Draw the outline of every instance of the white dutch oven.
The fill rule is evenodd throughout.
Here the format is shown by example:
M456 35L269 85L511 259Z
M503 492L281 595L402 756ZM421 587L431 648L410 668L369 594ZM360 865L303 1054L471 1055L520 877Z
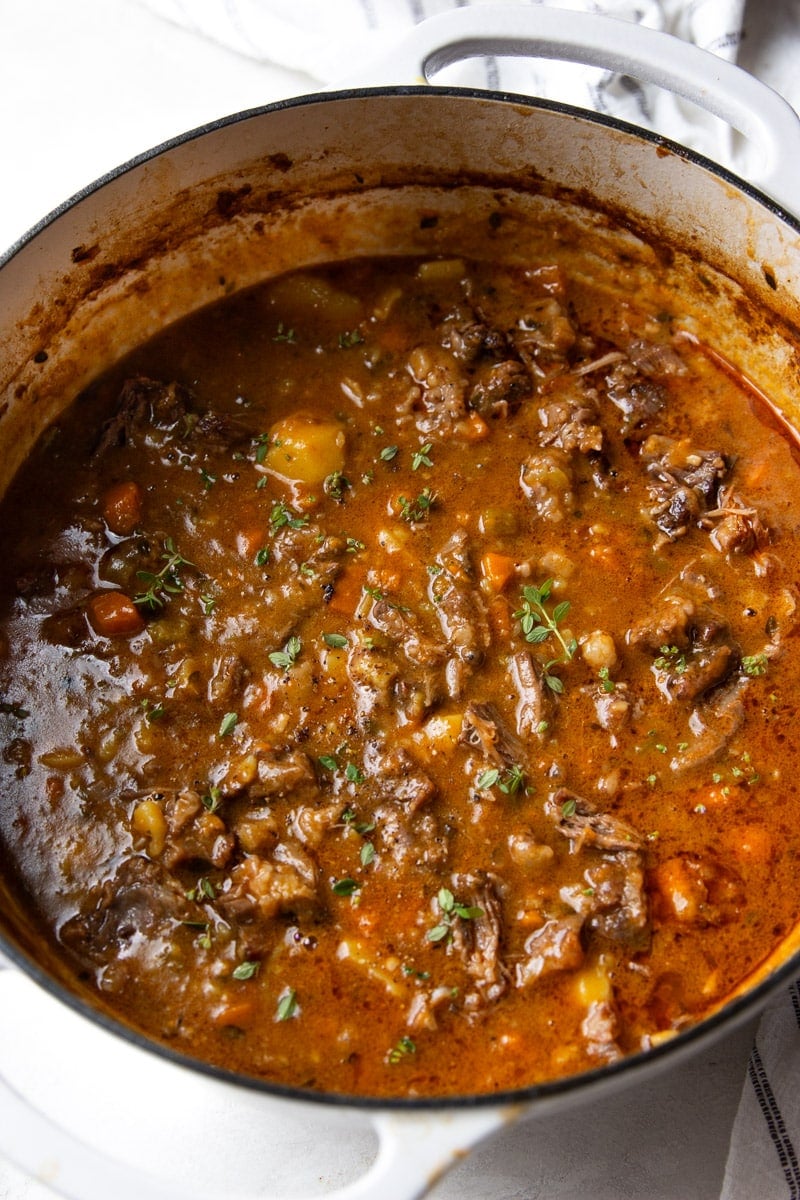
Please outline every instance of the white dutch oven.
M296 100L230 118L151 152L88 189L39 226L0 264L0 444L5 484L46 425L99 371L168 322L239 288L294 266L362 254L463 254L521 261L535 254L556 226L598 276L629 290L656 271L679 296L685 329L713 344L762 386L790 422L800 423L800 121L773 92L733 66L677 40L622 21L533 7L462 9L419 26L365 82L430 77L443 66L473 54L527 54L592 63L665 86L720 116L750 140L755 151L754 186L658 137L564 106L480 92L423 87L365 88ZM264 1086L179 1059L123 1028L75 992L62 968L42 952L31 917L0 881L1 947L20 971L5 970L4 987L31 989L27 975L71 1009L70 1019L91 1024L98 1056L132 1055L158 1091L190 1073L194 1087L246 1095L256 1105L266 1140L274 1122L289 1120L311 1140L321 1122L328 1137L377 1135L378 1153L362 1178L332 1193L339 1200L413 1200L472 1145L509 1123L589 1099L683 1059L758 1011L772 990L800 970L798 933L713 1018L655 1050L579 1077L505 1096L391 1103L361 1102ZM0 1080L0 1152L63 1194L85 1200L181 1200L180 1186L151 1176L141 1162L118 1162L78 1139L36 1109L11 1085ZM291 1173L272 1179L280 1199L296 1194ZM626 253L625 277L614 279L607 264ZM35 990L27 1005L35 1015L41 994ZM186 1193L199 1200L204 1192L193 1184Z

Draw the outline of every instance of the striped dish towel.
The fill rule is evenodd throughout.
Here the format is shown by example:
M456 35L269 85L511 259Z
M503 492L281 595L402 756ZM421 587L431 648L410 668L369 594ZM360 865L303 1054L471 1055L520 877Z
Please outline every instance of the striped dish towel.
M796 981L786 990L779 993L762 1016L751 1055L732 1134L721 1200L800 1200L800 987Z

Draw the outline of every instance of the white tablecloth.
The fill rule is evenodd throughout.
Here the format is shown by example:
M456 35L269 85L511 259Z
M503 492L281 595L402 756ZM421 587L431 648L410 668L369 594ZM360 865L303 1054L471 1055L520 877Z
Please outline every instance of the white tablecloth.
M134 0L0 0L0 252L64 199L101 174L154 144L222 115L317 88L314 81L300 72L258 62L165 21ZM524 1124L477 1151L435 1188L435 1200L709 1200L720 1196L731 1131L746 1074L754 1027L745 1026L691 1061L597 1106ZM189 1179L207 1180L204 1151L226 1163L217 1192L223 1198L248 1169L241 1159L252 1136L251 1114L198 1105L192 1087L170 1113L170 1137L157 1137L141 1120L148 1103L133 1076L122 1084L107 1079L102 1061L85 1064L93 1042L73 1037L73 1025L23 979L8 982L0 971L0 1073L23 1072L33 1094L43 1096L53 1111L63 1110L84 1135L105 1138L111 1121L157 1166L161 1156L182 1165ZM748 6L740 62L778 88L800 112L798 0L756 0ZM53 1200L51 1191L0 1160L0 1200ZM334 1182L348 1155L364 1156L363 1144L337 1146L337 1164L320 1165L317 1187ZM76 1080L81 1078L81 1104L75 1105Z

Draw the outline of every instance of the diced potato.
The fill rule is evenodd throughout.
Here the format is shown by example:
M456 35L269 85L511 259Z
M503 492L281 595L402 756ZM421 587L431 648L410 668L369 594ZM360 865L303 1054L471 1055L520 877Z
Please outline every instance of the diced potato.
M133 811L132 822L133 835L145 839L148 844L148 852L151 857L158 857L163 852L167 830L166 820L163 812L157 801L151 797L138 803Z
M344 685L347 680L347 651L343 649L324 647L320 655L321 665L327 677L331 680Z
M608 1002L612 999L612 986L607 972L601 963L597 963L590 967L582 970L577 975L574 982L577 998L581 1004L587 1007L597 1003Z
M452 753L456 746L462 729L463 719L461 712L434 714L421 728L421 736L427 750L431 755Z
M274 425L270 431L271 441L264 462L266 468L291 481L312 485L320 485L329 475L343 470L345 462L345 433L340 423L300 413L290 415Z
M328 321L346 328L360 320L363 314L362 302L357 297L334 286L325 279L312 275L289 274L270 285L271 299L284 327L312 317L317 322L321 313Z

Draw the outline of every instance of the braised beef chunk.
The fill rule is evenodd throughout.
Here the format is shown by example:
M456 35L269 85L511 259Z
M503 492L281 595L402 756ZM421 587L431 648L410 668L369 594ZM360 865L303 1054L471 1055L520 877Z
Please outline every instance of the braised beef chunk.
M509 675L517 697L515 712L517 733L522 737L531 735L542 736L548 724L546 716L549 712L553 694L543 684L541 668L537 666L534 656L528 652L520 651L510 657L508 667Z
M569 839L573 852L578 852L585 846L615 851L644 849L640 834L626 822L611 814L600 812L587 800L561 787L549 798L547 809L554 819L559 832Z
M515 969L517 988L524 988L540 978L554 972L574 970L583 964L585 956L581 935L584 920L578 915L569 915L550 919L532 933L525 942L523 959L517 962Z
M523 401L530 396L532 388L529 374L520 361L512 359L480 367L473 376L468 397L468 408L490 418L505 417L518 408Z
M539 407L539 418L542 428L539 438L541 446L555 446L566 452L578 451L583 454L602 451L604 444L603 431L598 406L596 390L586 386L582 380L568 377L561 377L549 386L542 398L542 403Z
M186 418L193 408L193 399L189 390L176 383L167 384L144 377L137 377L128 380L123 384L114 414L104 427L95 454L97 458L113 446L134 445L156 431L163 433L187 432Z
M97 963L107 963L117 955L133 948L139 938L169 937L176 925L204 921L203 909L196 903L188 900L178 881L160 864L138 854L123 861L116 871L88 895L80 913L69 918L60 926L59 939L74 953Z
M622 415L621 429L624 434L630 434L647 427L648 422L658 414L666 403L666 393L662 384L655 380L644 377L633 362L624 360L615 364L606 378L606 396Z
M477 588L470 556L468 536L464 530L458 529L435 558L440 571L432 577L430 589L441 628L452 656L447 667L448 694L454 699L462 693L466 675L476 670L482 663L490 638L484 602Z
M454 889L464 905L474 915L458 920L453 931L451 946L453 952L463 959L467 972L474 984L475 991L464 999L468 1011L498 1001L508 989L510 972L501 958L503 935L503 918L497 878L489 875L456 875L453 880Z
M7 489L0 526L0 855L8 921L30 896L78 989L142 1033L202 1061L268 1083L380 1100L508 1092L607 1065L715 1012L800 921L800 817L794 699L800 691L799 462L757 394L704 336L695 300L674 290L678 269L625 233L621 258L603 254L606 218L579 240L549 202L518 224L518 199L502 187L486 194L463 231L445 192L422 204L418 237L439 254L320 264L266 281L186 318L97 380L57 422ZM498 260L460 257L460 234L498 248Z
M709 511L701 521L701 526L710 530L710 541L722 554L751 554L766 547L769 542L769 532L762 522L759 513L730 489L719 495L718 508Z
M733 637L729 624L706 605L698 604L685 593L675 592L662 597L654 611L629 631L631 644L641 646L655 654L652 668L657 686L666 699L673 701L693 701L724 682L740 664L741 649Z
M523 762L525 757L523 745L504 725L498 713L491 706L471 703L464 712L460 736L460 740L479 753L486 762L495 765L507 767Z
M717 451L696 450L686 439L677 440L658 435L651 435L642 445L641 456L651 483L650 488L652 498L655 502L650 513L659 529L670 541L685 536L691 527L700 524L710 509L716 509L720 485L728 476L731 464Z

